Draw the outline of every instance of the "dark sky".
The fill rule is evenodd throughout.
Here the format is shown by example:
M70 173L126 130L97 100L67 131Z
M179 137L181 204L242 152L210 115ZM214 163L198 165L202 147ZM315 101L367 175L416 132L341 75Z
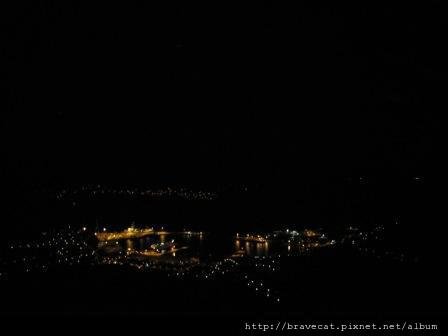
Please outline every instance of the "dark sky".
M225 184L269 182L276 183L333 176L384 175L427 175L433 173L442 154L440 142L441 126L440 115L446 108L447 55L444 46L447 11L439 3L427 1L416 7L410 4L394 7L376 2L374 6L359 4L348 6L310 2L293 6L272 2L255 1L247 4L214 1L204 4L164 2L159 6L142 1L108 1L101 4L73 1L29 1L1 7L1 21L3 90L7 97L2 118L2 137L5 177L26 184L60 184L89 182Z

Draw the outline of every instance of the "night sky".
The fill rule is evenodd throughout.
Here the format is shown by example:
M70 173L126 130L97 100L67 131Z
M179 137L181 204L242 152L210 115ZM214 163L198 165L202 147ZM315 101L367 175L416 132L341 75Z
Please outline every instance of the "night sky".
M139 1L93 3L72 1L29 1L1 6L2 91L6 92L2 116L3 174L10 183L27 186L87 183L187 184L216 186L232 183L292 183L303 180L317 180L334 176L429 176L436 173L442 156L440 116L446 108L447 53L444 46L447 11L439 3L427 1L417 6L409 4L393 7L375 2L375 7L361 3L354 5L301 3L293 7L273 1L242 3L216 2L201 4L164 2L160 5Z

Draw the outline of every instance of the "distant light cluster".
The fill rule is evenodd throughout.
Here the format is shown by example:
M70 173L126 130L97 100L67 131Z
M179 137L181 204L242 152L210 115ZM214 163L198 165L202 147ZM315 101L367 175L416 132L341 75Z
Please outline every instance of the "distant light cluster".
M9 253L10 256L9 263L13 265L15 269L23 270L24 272L37 271L47 271L49 267L59 264L70 265L70 266L85 263L92 263L95 254L95 250L89 246L79 232L68 229L52 234L42 234L41 239L34 242L19 242L11 243L9 247L10 251L15 253Z
M267 247L271 243L286 245L287 249L287 255L292 255L296 254L301 255L311 253L314 249L336 245L336 240L330 240L325 233L320 232L319 230L305 229L301 231L287 229L285 230L275 231L271 233L237 233L235 237L236 242L246 242L246 249L248 243L256 243L258 248ZM235 252L233 256L243 256L245 253L245 248L240 246L240 250Z
M363 231L355 227L349 227L348 232L341 240L341 244L349 245L354 248L363 255L373 257L377 259L385 259L385 258L401 262L414 262L419 260L408 255L398 248L390 248L386 249L377 247L375 243L384 239L384 231L385 229L383 225L377 225L370 231Z
M273 289L265 278L269 279L270 277L266 275L280 271L280 261L281 255L276 255L272 256L263 256L243 259L241 267L240 278L245 284L256 295L264 298L274 303L279 303L280 301L279 289Z
M173 188L169 187L162 189L153 189L131 188L130 187L124 188L117 188L107 187L99 185L93 186L84 186L80 188L70 189L63 189L57 192L56 197L59 200L75 200L79 198L86 197L93 199L103 196L121 196L135 198L142 197L152 199L168 199L175 198L189 200L202 200L211 201L217 199L218 195L216 192L191 190L187 188Z

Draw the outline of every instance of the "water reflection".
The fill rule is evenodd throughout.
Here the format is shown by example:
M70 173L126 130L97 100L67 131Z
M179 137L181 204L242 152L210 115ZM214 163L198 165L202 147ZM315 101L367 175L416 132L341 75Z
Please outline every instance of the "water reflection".
M173 257L187 257L216 258L227 257L236 253L251 256L267 256L278 251L278 248L271 251L269 242L261 242L247 241L243 242L231 236L227 236L208 234L195 235L182 233L176 234L167 233L163 234L123 240L109 243L108 245L114 245L118 248L128 251L137 251L141 252L151 250L151 245L172 242L176 245L176 250L168 254ZM116 248L114 251L110 250L109 252L116 252ZM101 244L98 246L101 248Z
M249 255L251 255L251 244L248 242L246 242L245 245L246 254Z
M235 239L235 251L239 251L240 249L240 245L241 245L239 240L237 239Z
M129 250L133 250L134 248L134 241L131 239L126 239L126 249Z

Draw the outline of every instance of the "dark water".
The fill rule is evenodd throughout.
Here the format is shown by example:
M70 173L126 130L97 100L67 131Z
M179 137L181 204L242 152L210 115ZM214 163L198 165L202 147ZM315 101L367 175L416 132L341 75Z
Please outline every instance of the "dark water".
M169 253L175 257L195 257L203 259L217 259L231 256L237 252L249 256L267 256L287 251L287 247L277 243L267 243L248 242L236 240L234 235L228 234L207 233L202 235L190 235L181 233L179 234L153 235L136 239L129 239L123 240L118 243L121 249L137 251L142 251L150 249L150 245L165 242L174 242L176 248L176 252Z

